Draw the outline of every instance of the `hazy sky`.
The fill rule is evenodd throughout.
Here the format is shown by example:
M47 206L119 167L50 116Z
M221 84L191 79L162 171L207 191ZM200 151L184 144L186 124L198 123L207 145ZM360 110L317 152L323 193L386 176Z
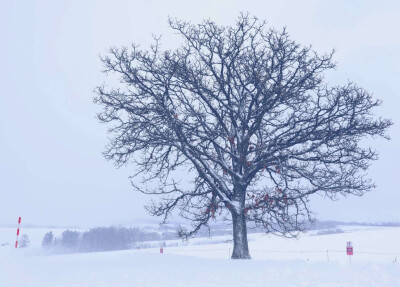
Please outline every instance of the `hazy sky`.
M232 24L242 10L267 21L270 26L278 28L286 27L294 39L305 45L312 44L317 51L324 52L336 49L337 70L326 75L332 83L345 83L350 79L384 101L378 115L394 120L395 125L390 130L392 141L379 140L371 142L380 152L380 160L374 163L369 172L378 187L362 198L350 197L336 202L315 198L312 207L319 219L370 221L400 221L400 176L399 172L400 154L399 106L400 98L398 87L400 76L400 1L215 1L66 1L0 0L0 153L0 224L16 222L18 216L23 216L23 223L86 226L128 223L148 216L143 207L147 197L132 190L128 178L131 167L116 169L111 162L104 160L101 153L107 141L106 127L98 123L95 116L99 108L92 103L94 88L107 80L102 73L98 56L111 46L128 45L133 42L147 46L151 41L151 34L164 34L163 41L166 47L176 45L177 38L167 29L167 16L173 16L197 23L207 17L221 24Z

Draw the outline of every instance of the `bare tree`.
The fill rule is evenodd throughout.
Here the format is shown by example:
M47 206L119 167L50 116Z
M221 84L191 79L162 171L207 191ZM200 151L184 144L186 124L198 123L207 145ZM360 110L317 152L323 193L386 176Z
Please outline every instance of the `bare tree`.
M99 120L110 125L109 133L113 136L105 152L106 158L114 161L118 166L132 162L137 169L132 178L144 177L141 184L132 183L141 192L159 196L147 208L153 215L164 216L164 223L175 209L191 223L191 229L181 229L181 236L192 236L216 216L232 220L234 245L232 258L250 258L247 239L247 224L264 228L266 232L292 237L304 228L304 223L313 219L309 206L310 195L320 193L330 198L350 194L361 195L372 188L374 184L364 175L371 161L377 159L377 152L359 143L367 136L388 138L386 131L391 124L389 120L373 118L372 110L381 103L373 99L369 93L352 83L329 88L323 77L324 71L334 68L332 53L319 55L309 47L304 47L291 40L285 29L278 31L267 27L266 23L242 14L233 26L219 26L209 20L197 25L174 19L169 20L170 27L184 39L179 49L162 51L158 37L149 50L142 50L136 44L129 48L111 48L108 55L102 58L105 73L113 72L119 74L121 85L117 88L97 87L95 102L103 107ZM195 174L191 187L177 182L173 170L186 167L188 174Z

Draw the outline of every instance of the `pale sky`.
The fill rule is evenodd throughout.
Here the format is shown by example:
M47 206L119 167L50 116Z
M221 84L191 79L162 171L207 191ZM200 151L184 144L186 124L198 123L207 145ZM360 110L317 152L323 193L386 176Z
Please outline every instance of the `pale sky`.
M333 47L336 51L337 69L326 76L332 84L345 83L352 80L382 100L383 104L377 115L394 120L394 126L390 129L391 141L369 141L380 153L380 159L371 166L369 173L378 187L362 198L350 197L334 202L316 198L311 205L318 219L352 221L400 221L400 176L397 171L400 160L400 115L399 111L400 94L397 88L400 78L400 1L221 1L215 0L197 1L67 1L0 0L0 64L0 224L14 224L21 215L24 223L39 225L73 225L90 226L116 224L127 224L149 217L143 207L147 200L145 195L132 191L128 177L133 167L117 169L101 155L107 140L106 127L98 123L94 116L100 108L92 103L94 87L108 80L101 72L99 57L111 46L127 45L134 42L146 47L152 40L151 34L163 34L163 42L166 47L177 45L177 39L167 27L168 15L197 23L207 17L220 24L232 24L241 12L249 12L260 19L266 19L270 26L280 29L285 25L294 39L305 45L311 44L318 52L329 52Z

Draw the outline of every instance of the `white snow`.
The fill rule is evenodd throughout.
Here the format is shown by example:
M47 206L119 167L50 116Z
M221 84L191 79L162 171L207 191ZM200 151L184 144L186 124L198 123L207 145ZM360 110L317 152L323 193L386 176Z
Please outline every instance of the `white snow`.
M148 249L95 253L60 255L38 255L38 248L15 249L10 246L0 247L0 287L55 287L142 286L200 286L204 287L219 286L348 286L356 287L377 286L400 286L400 228L341 228L345 233L316 236L303 235L297 240L291 240L258 234L249 234L249 246L253 260L231 260L227 258L232 249L232 243L196 245L201 239L196 240L186 246L168 247L164 248L164 254L160 254L158 249ZM345 251L346 241L352 241L355 253L350 263ZM0 239L4 237L5 229L0 229ZM221 237L212 239L222 241L228 237ZM330 250L328 263L326 250Z

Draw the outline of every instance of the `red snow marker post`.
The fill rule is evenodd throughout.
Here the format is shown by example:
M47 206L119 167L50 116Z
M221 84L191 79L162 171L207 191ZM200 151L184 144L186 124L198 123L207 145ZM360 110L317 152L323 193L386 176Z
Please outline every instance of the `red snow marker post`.
M18 248L18 240L20 228L21 218L20 216L18 220L18 225L16 237L15 248Z
M347 254L349 257L349 261L351 264L351 257L353 254L353 249L352 242L347 242L347 245L346 250Z
M160 254L163 254L163 247L160 247Z

